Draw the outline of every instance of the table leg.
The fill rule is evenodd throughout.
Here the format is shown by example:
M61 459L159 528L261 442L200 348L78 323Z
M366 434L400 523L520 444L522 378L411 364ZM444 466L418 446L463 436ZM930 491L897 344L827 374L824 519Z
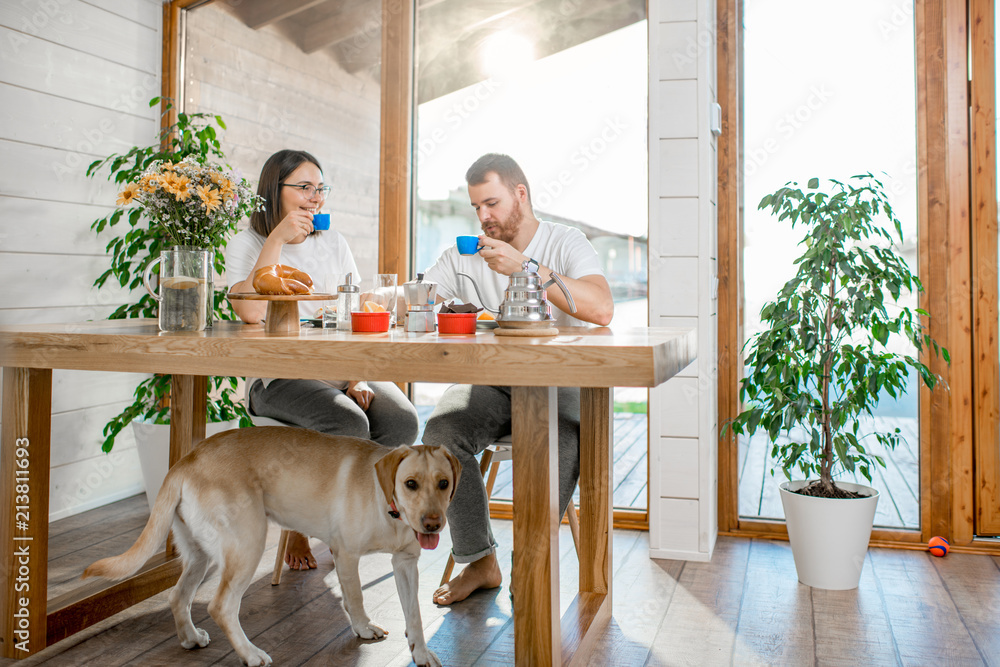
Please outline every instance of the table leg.
M562 657L564 664L584 664L596 639L611 618L611 566L612 562L611 537L613 510L611 487L613 466L613 422L611 388L581 388L580 462L580 485L579 594L563 617Z
M205 431L207 396L207 376L173 375L171 379L171 422L169 463L171 467L205 438Z
M169 466L173 466L205 438L205 431L207 396L207 376L171 375L171 400L170 417L171 421L169 453ZM178 555L170 534L167 541L166 553L172 556Z
M515 587L513 605L514 618L515 664L545 667L560 663L561 637L559 610L559 587L557 443L557 396L555 388L539 387L512 387L512 438L517 454L513 458L513 505L515 509L513 525L513 568L511 577Z
M24 658L46 647L47 627L47 568L52 374L50 369L3 368L2 393L2 432L0 436L0 504L7 516L0 520L0 579L2 586L0 597L0 641L3 658Z

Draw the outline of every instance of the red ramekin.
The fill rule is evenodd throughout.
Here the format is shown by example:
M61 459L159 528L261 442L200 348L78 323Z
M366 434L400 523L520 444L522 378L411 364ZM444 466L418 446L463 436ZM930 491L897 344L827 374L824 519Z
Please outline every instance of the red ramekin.
M352 311L351 316L352 332L387 332L390 324L390 313L386 311L376 312L372 312Z
M438 333L443 334L474 334L476 330L476 323L477 313L438 313L437 317L438 327Z

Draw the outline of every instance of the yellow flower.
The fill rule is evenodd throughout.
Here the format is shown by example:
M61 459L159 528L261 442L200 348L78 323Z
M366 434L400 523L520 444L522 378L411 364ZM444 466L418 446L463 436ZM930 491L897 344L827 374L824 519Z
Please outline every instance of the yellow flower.
M141 179L140 184L143 189L144 190L149 193L155 192L162 182L162 178L157 174L148 174Z
M198 186L197 191L198 195L205 207L208 213L212 213L215 209L221 205L221 200L219 191L215 189L212 189L207 186Z
M169 182L165 184L166 189L173 194L180 201L184 201L189 197L190 193L189 187L190 179L186 176L174 174L170 177Z
M161 170L166 171L172 171L175 167L174 163L168 161L161 164Z
M128 183L123 190L118 196L117 205L124 206L131 204L139 190L139 183Z

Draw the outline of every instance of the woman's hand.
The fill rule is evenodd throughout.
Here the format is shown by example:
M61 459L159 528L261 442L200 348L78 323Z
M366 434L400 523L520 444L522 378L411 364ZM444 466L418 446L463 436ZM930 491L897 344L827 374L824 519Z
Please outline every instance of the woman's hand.
M353 400L366 412L369 407L374 397L374 393L364 381L349 381L346 394Z
M298 243L304 240L313 230L312 213L303 209L294 209L288 213L272 231L268 238L274 238L283 244L290 243Z

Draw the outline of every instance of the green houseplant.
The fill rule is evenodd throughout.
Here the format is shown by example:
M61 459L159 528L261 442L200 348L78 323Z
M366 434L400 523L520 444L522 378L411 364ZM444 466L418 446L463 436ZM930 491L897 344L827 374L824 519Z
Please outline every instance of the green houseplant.
M895 398L906 393L910 372L933 390L938 379L918 356L930 348L948 361L948 351L936 345L919 321L927 312L899 305L901 295L922 291L921 283L892 246L895 236L902 242L902 229L879 181L869 174L820 186L819 179L810 179L804 190L792 182L763 198L758 207L805 231L802 254L795 261L797 272L761 311L763 330L752 337L745 348L747 372L739 387L743 411L727 425L737 434L751 436L760 429L768 435L773 462L789 481L797 471L808 481L782 484L782 499L794 552L796 547L786 495L801 495L835 499L872 498L864 549L868 546L877 495L874 489L835 480L838 475L860 473L870 484L873 465L886 465L883 456L872 447L872 440L891 452L901 440L900 430L864 432L881 395ZM820 531L829 532L829 518L813 520ZM912 352L896 351L900 342ZM800 580L805 580L796 554ZM854 563L859 578L861 560Z
M111 259L109 268L93 282L99 288L111 279L139 296L116 309L108 319L156 317L158 304L142 287L142 276L150 264L168 247L182 245L214 249L214 272L224 272L224 248L228 236L235 232L236 222L260 204L243 178L213 163L225 159L215 127L226 128L219 116L179 113L177 123L161 131L160 142L92 162L86 172L90 178L107 168L108 178L121 188L117 209L90 225L94 232L117 231L105 247ZM169 424L170 375L156 375L138 384L132 403L105 425L102 449L110 452L119 433L137 418L152 424ZM210 377L206 420L213 423L239 419L240 427L252 424L237 394L237 378ZM213 318L221 320L233 318L221 291L210 296ZM159 96L150 100L150 107L160 103ZM128 228L121 232L116 227L125 221Z

